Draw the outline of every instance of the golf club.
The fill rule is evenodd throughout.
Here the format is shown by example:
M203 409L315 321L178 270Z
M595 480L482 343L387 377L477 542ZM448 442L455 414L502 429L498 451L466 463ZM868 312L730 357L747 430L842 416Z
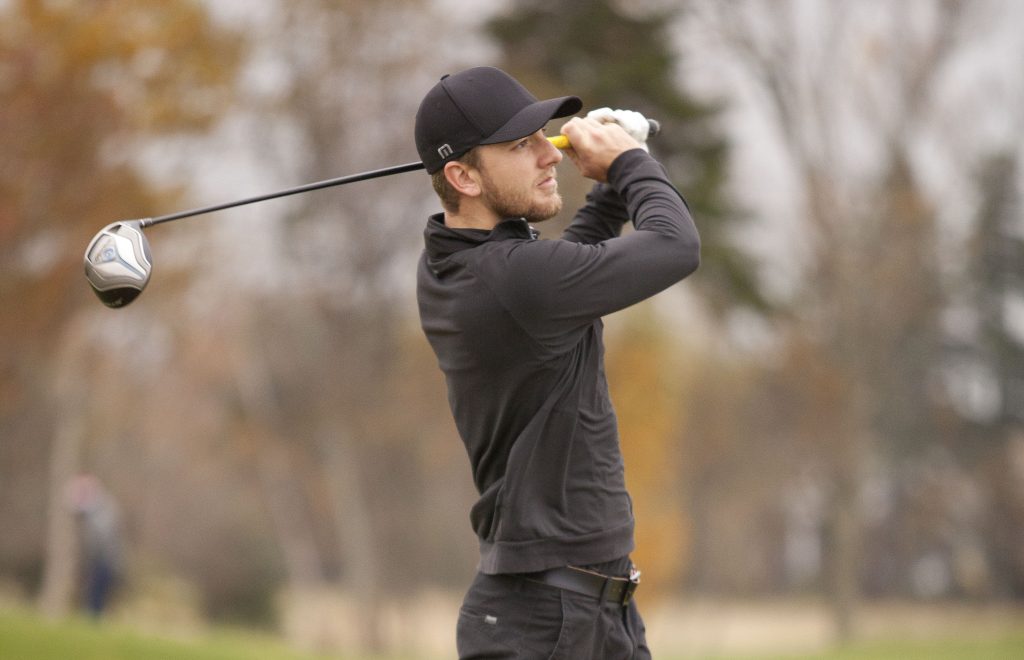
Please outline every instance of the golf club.
M106 226L90 241L84 256L85 275L92 289L104 305L113 308L120 308L130 303L141 294L148 283L152 269L152 257L148 242L142 230L153 225L290 195L423 169L423 162L414 162L311 183L279 191L233 201L149 218L118 221ZM547 138L556 148L565 149L571 146L564 134ZM656 120L649 120L651 136L657 134L661 127Z

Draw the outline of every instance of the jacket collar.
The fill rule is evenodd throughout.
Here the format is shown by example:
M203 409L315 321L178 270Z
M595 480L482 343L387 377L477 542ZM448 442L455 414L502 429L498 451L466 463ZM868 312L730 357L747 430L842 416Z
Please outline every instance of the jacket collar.
M450 228L444 224L444 213L439 213L429 217L424 234L427 256L432 259L443 259L457 252L489 242L513 239L536 239L540 234L527 223L524 218L506 218L491 230Z

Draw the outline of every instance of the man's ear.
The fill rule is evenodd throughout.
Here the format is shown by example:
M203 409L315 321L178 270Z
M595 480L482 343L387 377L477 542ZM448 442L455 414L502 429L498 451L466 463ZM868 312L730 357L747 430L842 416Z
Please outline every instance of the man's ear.
M468 197L476 197L482 194L479 171L463 163L456 161L448 162L444 167L444 174L450 186L461 194Z

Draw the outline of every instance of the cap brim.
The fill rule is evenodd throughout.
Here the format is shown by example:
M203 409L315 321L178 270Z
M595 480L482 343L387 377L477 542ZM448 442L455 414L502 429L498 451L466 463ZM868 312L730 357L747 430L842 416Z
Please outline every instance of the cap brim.
M565 96L536 102L522 109L494 133L483 140L479 144L493 144L515 140L530 135L544 127L551 119L569 116L578 113L582 108L582 102L577 96Z

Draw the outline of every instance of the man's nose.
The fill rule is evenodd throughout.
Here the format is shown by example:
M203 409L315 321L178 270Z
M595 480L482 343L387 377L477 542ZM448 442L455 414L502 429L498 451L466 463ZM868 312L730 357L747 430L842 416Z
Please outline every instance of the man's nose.
M552 145L546 138L543 141L541 159L541 164L545 167L556 165L561 162L564 156L560 150Z

